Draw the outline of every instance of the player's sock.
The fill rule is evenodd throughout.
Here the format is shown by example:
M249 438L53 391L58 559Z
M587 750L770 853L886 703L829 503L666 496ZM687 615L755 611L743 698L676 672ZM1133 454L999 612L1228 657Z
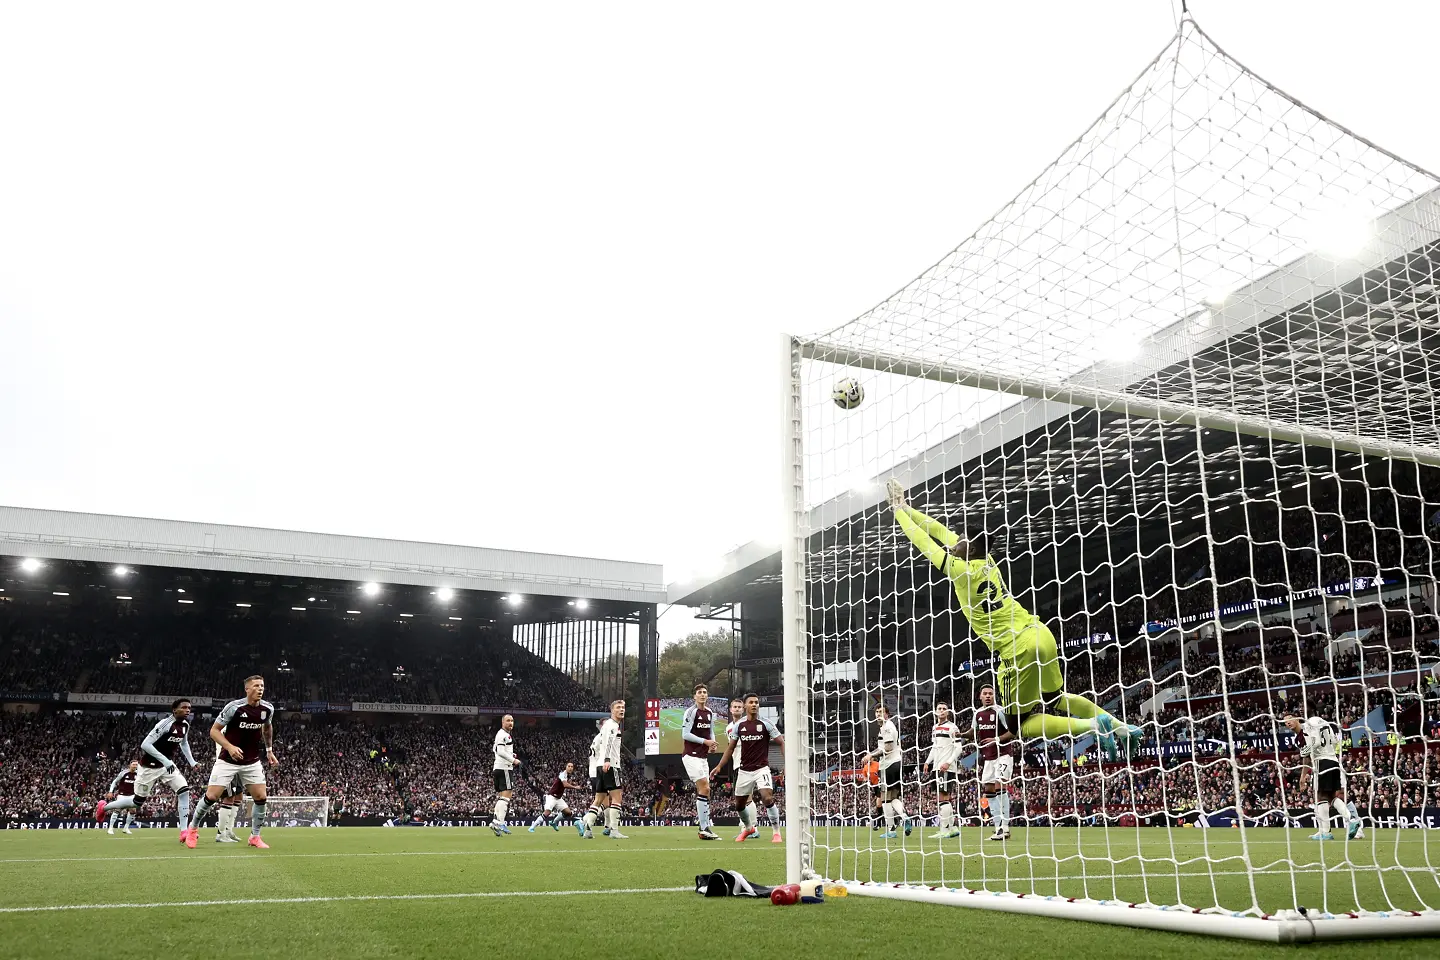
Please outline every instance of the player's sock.
M607 815L607 824L612 832L618 832L620 828L620 819L621 809L619 805L613 804L608 807Z
M1328 812L1330 805L1329 800L1315 803L1314 808L1316 817L1317 827L1317 833L1322 834L1330 833L1330 825Z
M1342 829L1348 831L1351 823L1351 816L1350 811L1345 802L1338 798L1332 802L1340 820Z
M126 811L126 820L124 825L124 829L130 829L134 822L134 814L133 810Z
M592 805L584 816L583 821L587 830L592 830L597 824L601 816L601 811L598 806Z
M887 802L882 805L882 808L887 832L894 831L894 819L895 813L893 803Z
M708 830L710 826L709 820L710 816L709 801L704 798L697 797L697 817L699 829L704 830Z
M120 817L120 812L111 812L108 823L108 829L113 831Z
M237 808L231 805L222 805L218 814L216 828L217 834L221 834L232 831L237 817Z
M768 807L767 812L773 827L779 829L781 825L780 813L778 804L773 803Z
M939 822L938 826L942 829L949 829L952 825L954 813L952 804L948 802L944 802L939 805Z
M1032 714L1021 723L1021 736L1028 739L1042 738L1047 739L1054 739L1065 736L1076 736L1094 732L1095 723L1093 718L1084 718L1046 714Z
M501 797L496 800L494 811L494 818L493 822L497 824L505 824L509 803L507 799Z
M266 802L257 800L252 805L252 816L251 837L259 837L266 820Z
M202 794L192 809L189 824L189 829L195 829L202 824L205 817L209 810L214 804L209 800L208 795Z
M891 803L894 809L897 822L903 825L908 818L904 807L902 799L898 798Z
M1003 791L991 800L991 809L995 822L997 831L1007 829L1009 821L1010 795Z
M177 791L177 818L180 830L183 830L187 828L190 809L190 793L188 788Z
M1353 802L1346 802L1347 810L1350 816L1351 820L1359 820L1360 816L1358 810Z
M117 799L106 804L106 809L118 811L135 807L135 797L131 795L117 798Z
M538 827L547 823L548 819L546 814L542 812L537 815L530 825L532 829Z

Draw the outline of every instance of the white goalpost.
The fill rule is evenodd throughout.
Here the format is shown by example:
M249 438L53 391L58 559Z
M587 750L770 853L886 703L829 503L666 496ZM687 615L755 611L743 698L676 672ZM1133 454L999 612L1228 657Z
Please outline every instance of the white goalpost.
M1437 935L1440 928L1440 678L1436 589L1440 534L1440 179L1327 119L1234 61L1186 15L1167 46L1062 156L955 250L871 311L825 334L784 339L782 602L786 749L787 882L820 876L853 894L1276 942ZM987 685L1015 734L1013 776L984 783L972 723ZM952 780L928 770L940 702L962 732ZM859 762L877 749L879 705L899 727L899 773ZM1008 628L971 622L965 611L1004 611ZM833 396L846 378L864 388L861 403ZM885 486L904 489L905 530ZM979 578L990 578L976 601L959 599Z

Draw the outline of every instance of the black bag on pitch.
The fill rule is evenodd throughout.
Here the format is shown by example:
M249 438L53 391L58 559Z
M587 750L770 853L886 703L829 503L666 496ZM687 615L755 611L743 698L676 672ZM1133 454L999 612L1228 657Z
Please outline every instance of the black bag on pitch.
M708 897L743 897L768 899L774 887L754 885L738 872L724 869L714 871L707 875L696 875L696 893Z

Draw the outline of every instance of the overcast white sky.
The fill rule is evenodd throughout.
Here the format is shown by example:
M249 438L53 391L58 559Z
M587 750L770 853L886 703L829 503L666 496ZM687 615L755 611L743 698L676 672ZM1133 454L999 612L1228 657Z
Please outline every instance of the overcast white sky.
M417 539L662 562L673 581L741 542L776 533L779 333L827 329L871 307L954 247L1076 137L1165 43L1176 21L1169 1L1098 4L493 4L0 4L0 503ZM1432 120L1440 3L1196 1L1197 19L1232 54L1290 93L1422 166L1440 168L1440 130ZM667 639L689 626L679 610L660 622Z

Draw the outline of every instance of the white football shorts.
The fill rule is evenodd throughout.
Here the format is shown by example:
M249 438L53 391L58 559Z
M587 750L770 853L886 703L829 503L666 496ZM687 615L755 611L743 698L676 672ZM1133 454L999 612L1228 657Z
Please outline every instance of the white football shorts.
M178 767L173 767L168 774L162 767L149 767L141 766L137 772L134 787L134 794L139 797L147 797L151 795L155 783L161 783L167 786L172 790L177 792L188 785L185 777L179 772Z
M761 789L769 790L773 789L772 772L768 766L759 770L751 771L740 770L735 782L734 792L736 796L748 796Z
M254 784L265 785L264 771L259 761L246 765L238 765L225 760L216 760L212 768L208 784L210 786L227 787L238 776L243 786L247 787Z

